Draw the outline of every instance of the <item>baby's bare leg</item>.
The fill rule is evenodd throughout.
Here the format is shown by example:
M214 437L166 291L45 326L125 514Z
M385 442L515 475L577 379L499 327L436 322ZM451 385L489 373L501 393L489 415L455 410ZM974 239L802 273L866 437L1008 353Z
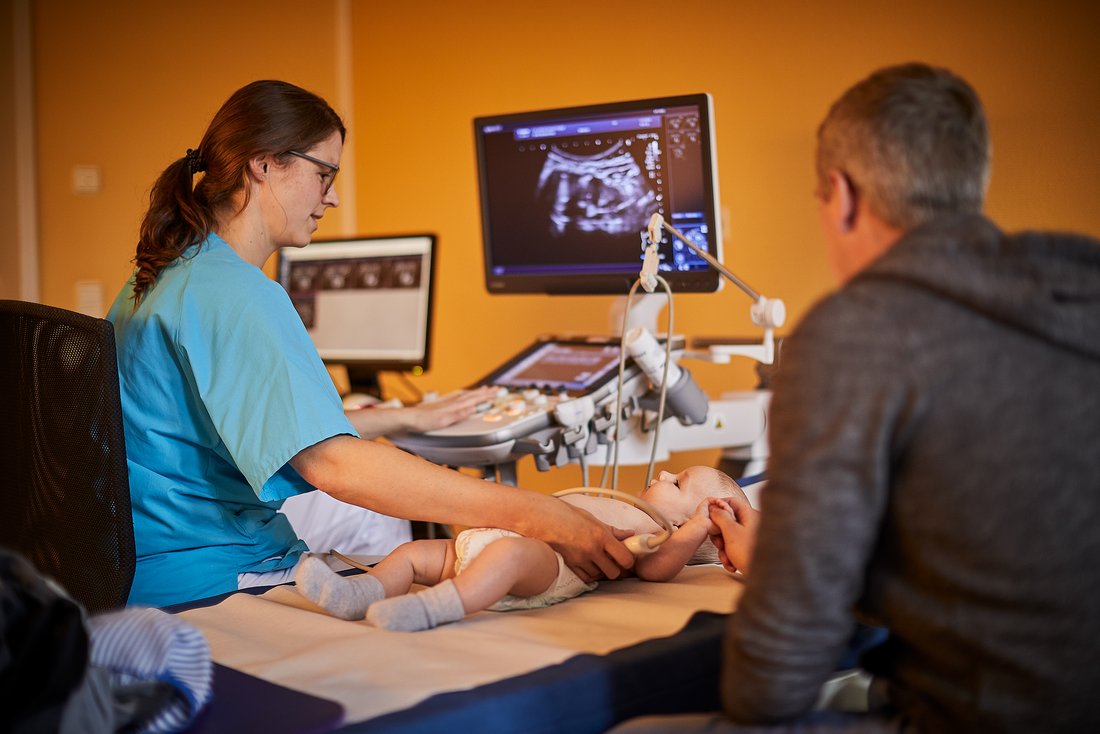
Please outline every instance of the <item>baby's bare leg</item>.
M490 543L484 549L454 581L467 614L486 609L509 593L518 596L532 596L546 591L557 577L559 568L556 554L545 542L523 537L505 537Z
M490 543L454 581L448 578L437 585L422 592L386 599L371 606L367 613L367 621L372 625L395 631L419 631L462 619L466 614L485 609L509 593L526 596L537 594L547 590L558 574L558 563L554 552L543 542L524 538L503 538ZM454 567L452 563L443 571L449 575L448 569Z
M381 582L387 598L407 593L414 583L432 586L454 575L454 564L455 558L454 541L446 539L409 541L398 547L373 567L369 574Z

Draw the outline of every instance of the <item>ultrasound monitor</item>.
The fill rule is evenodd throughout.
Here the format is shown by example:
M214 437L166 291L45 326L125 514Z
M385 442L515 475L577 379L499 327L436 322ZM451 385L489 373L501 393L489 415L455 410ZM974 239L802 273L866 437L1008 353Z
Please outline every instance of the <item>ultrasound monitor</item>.
M435 235L426 234L317 241L304 248L283 248L278 254L277 277L288 293L323 361L345 366L354 390L376 392L378 371L404 371L420 373L429 367L435 244Z
M489 293L626 294L639 273L644 252L640 235L654 211L717 259L722 258L712 102L708 94L689 95L475 118L474 122L480 192L486 285ZM660 272L675 292L709 292L720 288L719 276L703 259L679 242L668 237L660 247Z
M620 360L620 346L616 343L598 343L553 339L538 341L481 383L517 390L532 389L547 391L567 392L578 395L586 394L605 383L617 373Z

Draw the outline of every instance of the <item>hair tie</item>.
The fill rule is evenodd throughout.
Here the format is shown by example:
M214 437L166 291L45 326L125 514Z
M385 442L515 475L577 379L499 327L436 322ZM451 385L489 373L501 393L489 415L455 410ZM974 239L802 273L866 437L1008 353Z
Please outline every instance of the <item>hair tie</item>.
M189 171L191 175L202 172L206 170L205 162L203 161L199 150L187 149L186 158L188 163Z

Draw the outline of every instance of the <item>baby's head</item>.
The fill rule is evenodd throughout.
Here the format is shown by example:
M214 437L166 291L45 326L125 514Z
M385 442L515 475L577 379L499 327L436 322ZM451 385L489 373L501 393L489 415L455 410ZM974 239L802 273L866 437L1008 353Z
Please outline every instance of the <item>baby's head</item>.
M747 503L748 501L742 489L728 475L714 468L705 466L692 466L676 474L662 471L639 496L665 515L672 524L678 526L686 522L694 513L701 502L708 497L722 498L737 497Z

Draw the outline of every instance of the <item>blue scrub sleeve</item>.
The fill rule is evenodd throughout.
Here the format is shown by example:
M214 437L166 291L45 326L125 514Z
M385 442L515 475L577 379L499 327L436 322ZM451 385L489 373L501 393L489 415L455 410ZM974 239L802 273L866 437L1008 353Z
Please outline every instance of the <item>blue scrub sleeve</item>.
M257 270L257 287L223 288L216 294L203 293L204 288L189 290L181 321L179 345L185 349L194 389L204 404L228 454L262 501L280 500L313 488L286 462L302 450L337 434L357 435L343 411L341 400L299 317L284 290ZM206 295L223 301L211 325L209 306L202 310L198 301ZM206 323L198 318L205 311Z

